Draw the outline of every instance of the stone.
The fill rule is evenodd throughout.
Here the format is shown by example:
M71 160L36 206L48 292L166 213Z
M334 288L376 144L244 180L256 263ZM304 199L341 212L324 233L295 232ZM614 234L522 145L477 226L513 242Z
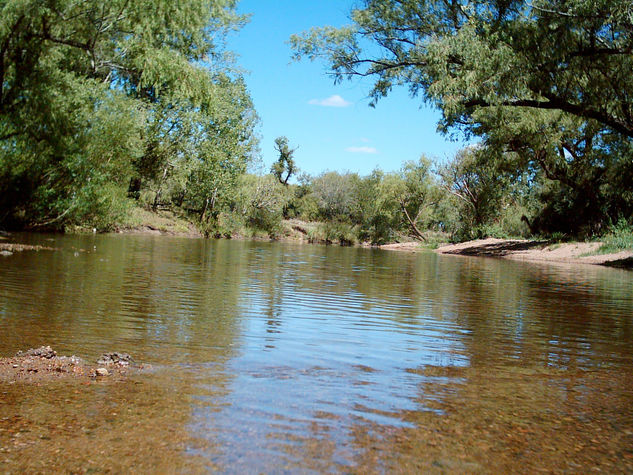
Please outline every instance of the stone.
M49 346L43 346L38 348L34 348L24 351L20 351L15 355L18 357L26 357L30 356L50 359L55 357L58 354Z
M112 352L110 353L106 353L102 354L97 363L105 365L113 364L117 364L120 366L128 366L133 360L129 354L125 353Z
M99 376L108 376L109 374L108 370L105 368L97 368L96 370L96 374Z

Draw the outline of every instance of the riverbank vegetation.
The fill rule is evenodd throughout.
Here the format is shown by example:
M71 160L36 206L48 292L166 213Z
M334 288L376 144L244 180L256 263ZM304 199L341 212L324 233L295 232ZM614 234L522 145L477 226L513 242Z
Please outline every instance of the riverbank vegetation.
M371 95L375 103L397 86L404 86L442 111L441 131L468 136L474 143L443 162L426 157L404 163L398 172L374 171L367 175L328 171L312 176L302 174L290 139L279 136L274 145L280 157L269 170L254 171L258 162L257 116L244 81L224 42L226 35L242 26L247 19L236 12L236 0L110 2L55 0L51 2L4 2L0 27L0 229L63 230L90 229L101 231L138 227L190 229L190 223L207 236L283 237L294 231L312 242L380 244L409 239L433 243L437 236L454 241L490 237L605 238L605 251L633 247L633 11L629 1L463 2L365 0L352 12L350 27L316 29L291 38L296 58L325 59L338 80L360 76L375 79ZM163 221L166 213L180 221L174 226Z
M602 1L465 1L365 0L352 12L350 25L342 28L322 27L292 38L296 58L324 59L338 80L366 77L374 80L371 96L375 103L397 86L407 86L414 97L420 96L443 112L439 128L449 134L466 134L480 143L470 158L457 163L443 175L452 185L451 192L471 208L472 224L484 230L505 223L497 214L511 196L527 209L521 215L531 234L589 237L601 233L622 220L631 227L633 211L633 89L633 7L629 0ZM478 193L473 193L471 184L476 182L486 199L482 202Z
M196 212L204 222L213 204L243 172L256 146L253 129L257 118L242 78L224 49L224 36L246 20L235 12L235 1L191 0L186 2L114 0L110 2L65 0L41 1L13 1L3 2L0 29L0 226L9 228L58 229L79 225L105 230L113 228L136 203L148 204L155 210L165 195L173 199L178 205ZM150 204L146 202L148 194L154 198Z

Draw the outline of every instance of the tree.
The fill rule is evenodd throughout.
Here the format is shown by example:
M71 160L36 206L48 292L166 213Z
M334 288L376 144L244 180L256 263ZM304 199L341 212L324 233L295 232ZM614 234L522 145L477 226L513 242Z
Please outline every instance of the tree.
M602 126L595 121L587 121L559 111L526 110L510 113L498 110L493 116L488 110L485 122L479 129L490 157L498 157L490 165L496 167L498 174L510 174L515 182L528 179L538 206L533 210L531 223L533 232L546 234L556 232L585 236L601 232L605 224L618 221L623 216L633 216L633 181L626 179L633 176L633 141Z
M486 237L482 229L484 225L489 224L500 215L509 187L509 181L507 177L499 174L490 157L486 148L470 147L461 150L448 162L439 168L438 172L442 181L442 185L446 191L456 198L460 221L458 225L457 233L469 238L478 237Z
M418 239L426 240L419 227L427 228L431 223L431 215L434 207L437 203L439 199L438 188L431 174L431 162L427 157L423 156L417 162L409 161L404 164L398 175L400 179L400 185L394 190L396 199L408 226L412 234Z
M531 2L512 0L450 0L364 0L352 13L352 25L341 28L319 28L292 38L295 57L326 58L337 81L356 76L375 78L371 94L373 105L395 86L406 85L413 96L421 94L443 112L440 129L446 132L459 130L481 137L505 162L501 168L515 166L517 175L529 171L543 173L576 195L575 202L597 200L603 204L617 194L607 190L606 177L615 173L631 176L630 152L633 139L633 48L633 6L629 0L538 0ZM593 222L633 213L632 203L628 199L600 207L601 212L586 217ZM617 181L619 195L630 196L633 192L633 182ZM583 228L579 221L574 229Z
M357 175L349 173L341 174L337 172L325 172L320 175L312 179L311 187L322 217L326 219L348 219L352 212L354 205L354 184L358 177Z
M217 204L227 205L237 191L239 179L246 171L247 166L256 150L256 144L253 131L257 118L252 107L252 103L243 82L232 81L226 77L227 84L223 86L227 91L221 90L214 102L214 108L206 113L204 120L197 122L191 150L187 157L190 173L185 186L186 200L190 208L200 211L200 220L206 224L212 215L216 215Z
M389 241L398 228L397 209L388 194L384 192L384 185L388 175L376 168L369 175L362 177L355 174L351 176L351 202L349 219L354 224L359 226L357 233L360 241L368 241L374 244L382 244Z
M289 146L289 142L287 138L282 136L275 139L275 148L279 154L279 159L271 166L271 172L279 181L283 185L288 186L288 181L290 177L298 172L298 169L294 161L293 156L296 149L291 149ZM285 172L285 177L283 176Z
M263 230L271 234L276 234L279 230L280 225L283 218L283 211L288 201L288 196L287 189L270 175L259 176L255 175L245 174L240 179L240 185L237 197L237 207L239 211L249 225L258 229Z
M133 180L132 192L138 192L144 183L155 188L156 204L174 167L185 162L182 157L211 135L197 133L200 129L227 119L222 110L241 80L224 59L223 36L243 23L244 17L236 14L234 0L189 0L182 2L155 0L97 2L93 0L51 0L46 2L9 0L3 3L0 21L0 186L2 210L0 220L35 226L49 225L59 227L69 223L89 223L97 209L112 209L111 199L124 206L126 186ZM250 129L246 126L240 129L240 143L249 142ZM242 101L241 116L251 116L252 104ZM79 210L94 210L87 214Z

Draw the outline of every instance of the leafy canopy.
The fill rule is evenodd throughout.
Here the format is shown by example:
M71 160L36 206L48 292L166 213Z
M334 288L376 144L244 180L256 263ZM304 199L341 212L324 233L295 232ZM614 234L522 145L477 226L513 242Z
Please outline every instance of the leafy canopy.
M414 95L423 92L426 99L438 105L444 113L444 126L472 124L470 115L479 108L499 106L559 110L586 119L593 119L628 137L633 137L633 74L633 4L628 0L537 0L530 2L515 0L364 0L361 7L352 11L352 26L340 28L323 27L291 38L296 57L323 57L328 60L336 79L352 76L372 76L375 80L371 95L376 100L384 96L396 85L406 85Z
M462 132L479 137L488 150L478 162L480 166L496 168L493 172L516 179L527 174L532 183L549 187L552 193L540 195L543 200L542 214L554 210L547 219L550 231L557 224L576 234L590 234L600 230L604 222L615 222L621 217L633 219L633 76L633 5L629 0L376 0L365 0L351 13L352 25L341 28L318 28L291 38L296 58L326 58L336 81L357 76L373 78L372 104L389 93L394 86L407 86L413 96L420 94L443 112L439 128L446 133ZM559 218L573 216L573 220Z
M93 0L8 0L0 3L0 198L3 212L0 219L32 226L83 223L108 227L116 217L103 220L103 210L124 208L128 186L137 198L143 186L153 188L157 201L168 180L180 180L181 203L187 180L197 180L206 170L230 156L230 160L246 162L254 147L252 129L256 116L242 80L234 70L224 46L224 36L244 23L246 18L235 12L236 0L189 0L178 2L163 0L115 0L104 2ZM220 169L241 171L245 166L228 164ZM210 190L216 186L205 178L200 180Z

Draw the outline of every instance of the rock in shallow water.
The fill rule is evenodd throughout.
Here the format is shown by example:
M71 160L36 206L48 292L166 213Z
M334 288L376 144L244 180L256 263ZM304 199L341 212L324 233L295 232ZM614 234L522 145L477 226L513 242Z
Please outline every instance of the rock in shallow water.
M121 366L128 366L133 360L129 354L125 353L112 352L110 353L105 353L101 356L97 362L99 364L108 365L113 364L117 364Z
M43 346L38 348L34 348L24 351L20 351L15 355L18 357L25 357L30 356L50 359L55 357L58 353L49 346Z

